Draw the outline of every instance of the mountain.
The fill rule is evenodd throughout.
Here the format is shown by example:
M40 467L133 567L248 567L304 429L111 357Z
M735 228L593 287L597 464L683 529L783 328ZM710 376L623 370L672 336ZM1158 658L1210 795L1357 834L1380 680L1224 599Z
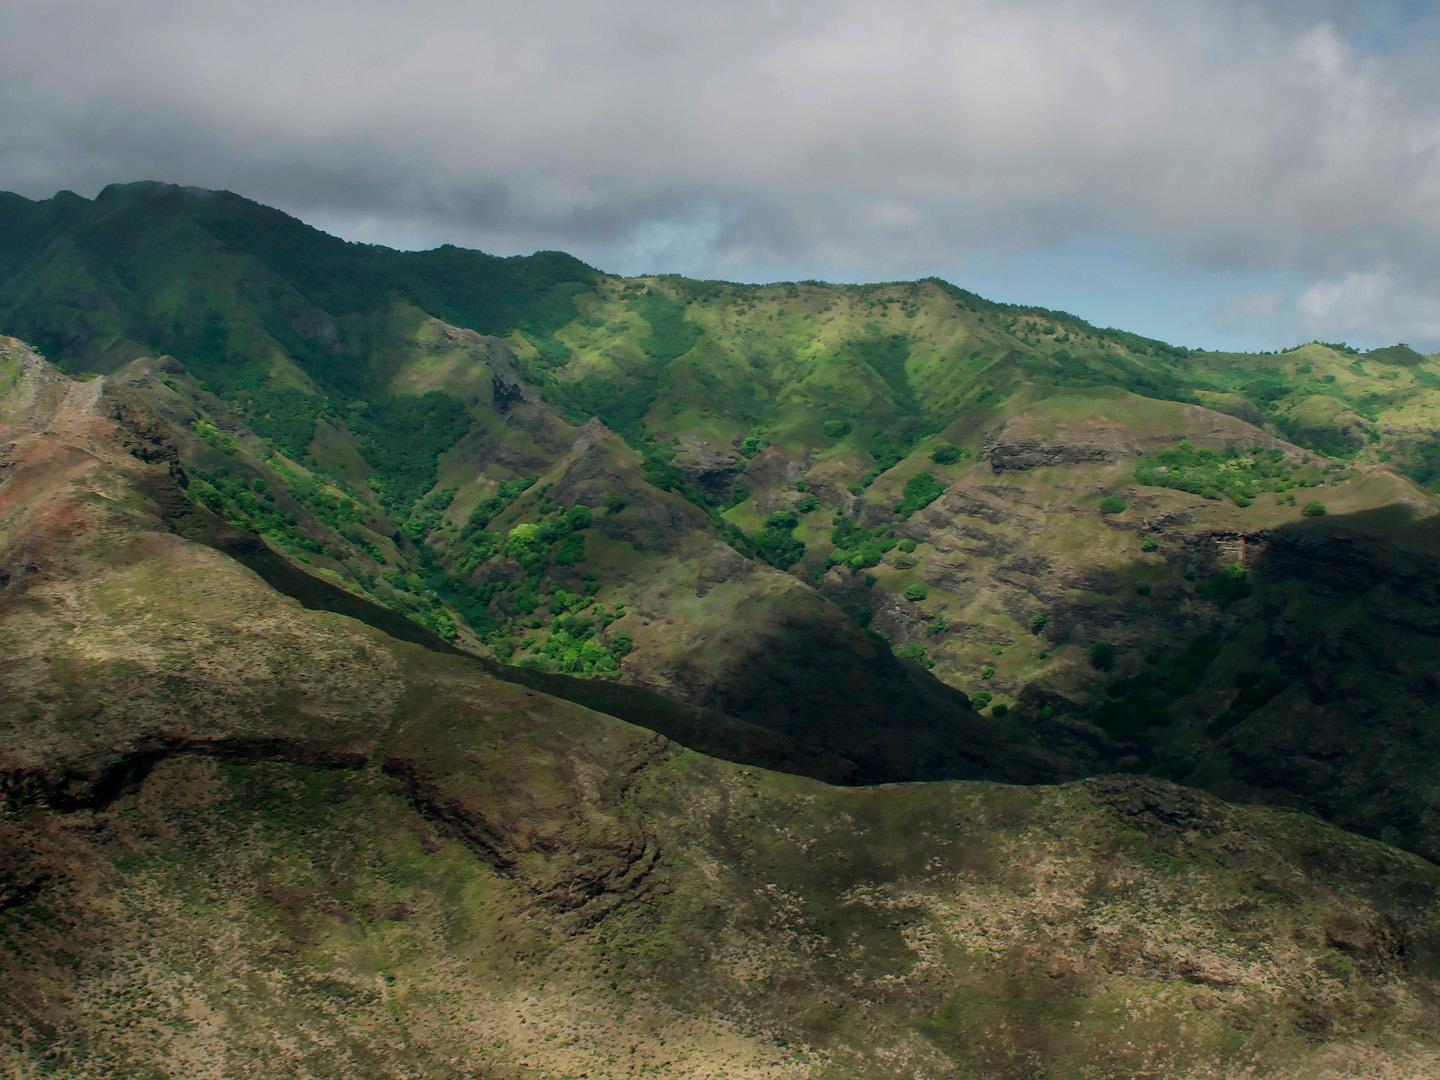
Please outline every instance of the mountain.
M455 648L522 668L533 683L562 673L625 686L687 746L849 783L944 778L1061 781L1116 769L1160 775L1234 798L1298 807L1434 858L1440 857L1440 797L1425 750L1436 739L1436 474L1440 362L1401 346L1364 353L1325 343L1258 357L1200 352L1091 326L1067 314L991 303L938 280L859 287L796 283L767 286L606 275L557 252L505 259L450 247L411 253L343 242L236 195L147 183L43 201L0 198L0 328L30 341L70 374L102 373L145 405L175 445L191 503L254 538L231 545L273 576L304 570L321 606L388 610Z
M1430 862L1292 811L1233 806L1158 778L1130 775L1030 787L979 781L844 787L705 757L637 725L515 681L535 678L579 696L614 684L501 667L464 651L240 531L207 511L171 422L151 404L167 366L71 380L12 338L0 340L0 1026L0 1064L14 1075L375 1077L698 1076L1410 1077L1440 1072L1439 870Z

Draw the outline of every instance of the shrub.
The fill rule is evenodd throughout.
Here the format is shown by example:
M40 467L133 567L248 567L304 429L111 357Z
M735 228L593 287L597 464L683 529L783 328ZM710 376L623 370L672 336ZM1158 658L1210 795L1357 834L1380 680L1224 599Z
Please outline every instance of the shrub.
M928 592L924 585L919 583L913 583L905 589L903 594L906 599L912 602L919 602L925 600L928 596Z
M739 451L745 458L752 458L770 445L769 440L761 433L755 433L748 436L740 443Z
M833 439L841 438L850 433L852 429L850 422L842 420L827 420L822 426L822 430L826 437Z
M765 527L778 529L789 530L795 528L798 524L798 517L794 511L786 510L780 510L769 515L765 522Z
M924 649L919 644L909 644L902 647L896 654L902 659L929 669L935 667L935 662L929 658Z
M916 542L912 539L902 539L897 545L900 551L907 553L911 553L915 551L917 547Z
M1254 590L1247 571L1239 565L1234 565L1220 573L1209 577L1198 584L1196 590L1199 595L1215 603L1223 609L1232 603L1250 596Z
M1005 703L996 703L991 710L992 715L998 718L1006 716L1009 711L1009 706Z
M832 533L832 542L835 548L829 559L830 565L845 565L857 571L878 565L886 553L895 547L895 542L865 529L851 519L841 519Z
M945 485L941 484L930 473L919 473L905 484L902 501L895 508L895 514L903 519L934 502L946 489Z
M979 711L983 710L989 706L992 700L992 694L987 691L981 691L971 696L971 701L973 708Z
M1047 614L1043 613L1034 613L1029 620L1029 627L1032 634L1038 635L1044 630L1048 623L1049 619Z
M947 443L939 446L931 452L930 457L933 463L945 465L958 463L970 455L967 448Z
M1107 496L1100 502L1099 507L1101 513L1108 515L1121 513L1126 510L1127 506L1126 501L1116 496Z
M1310 501L1304 507L1302 512L1305 516L1312 517L1324 516L1327 512L1326 506L1318 501Z
M995 667L992 665L987 665L982 668L981 675L982 679L987 680L992 679L996 671Z
M1142 541L1141 550L1145 552L1152 552L1158 549L1159 545L1159 541L1154 537L1147 537Z
M1099 671L1106 672L1113 670L1115 663L1115 650L1112 645L1102 642L1092 644L1089 654L1089 659L1092 667Z
M790 510L780 510L769 515L761 531L749 539L757 554L781 571L787 569L804 557L805 543L792 535L799 521L797 514Z
M814 512L819 506L818 499L812 494L807 494L795 504L795 510L801 514L806 514Z

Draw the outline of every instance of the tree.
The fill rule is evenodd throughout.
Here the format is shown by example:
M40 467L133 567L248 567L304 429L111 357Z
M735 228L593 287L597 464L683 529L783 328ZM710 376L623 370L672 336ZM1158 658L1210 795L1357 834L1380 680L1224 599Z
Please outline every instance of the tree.
M908 601L915 602L919 602L925 600L928 596L928 591L923 584L917 583L913 583L905 589L903 594Z
M1106 672L1113 670L1115 663L1115 650L1112 645L1102 642L1092 644L1089 655L1089 659L1092 667L1099 671Z
M1121 513L1127 508L1126 502L1122 499L1116 496L1108 496L1100 502L1099 508L1101 513L1107 515Z
M966 448L954 444L946 443L936 447L930 454L932 462L943 465L957 463L967 457L969 452Z
M1207 578L1197 586L1197 593L1224 608L1253 594L1253 588L1248 572L1239 564L1228 567L1223 571Z
M1317 517L1326 515L1327 509L1324 505L1318 501L1310 501L1304 507L1302 512L1305 516L1312 517Z
M945 485L941 484L930 473L920 473L910 479L904 487L902 501L895 506L895 514L903 519L927 506L940 496L946 489Z

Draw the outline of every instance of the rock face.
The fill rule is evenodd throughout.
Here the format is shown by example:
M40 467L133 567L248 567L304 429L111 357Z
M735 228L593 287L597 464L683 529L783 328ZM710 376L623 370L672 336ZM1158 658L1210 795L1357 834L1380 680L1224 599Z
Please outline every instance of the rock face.
M714 447L705 443L683 443L677 449L672 462L695 486L716 502L722 501L729 496L733 482L744 467L745 461L735 448Z
M1109 463L1117 460L1118 452L1110 447L1078 445L1067 443L1047 443L1037 439L1024 439L1011 442L997 442L985 448L994 473L1018 472L1064 464Z
M397 640L357 619L303 607L215 548L182 537L167 502L177 483L143 416L105 387L41 378L23 416L0 429L0 566L32 566L0 593L0 1068L21 1075L60 1069L72 1077L581 1075L914 1076L1033 1077L1037 1062L1058 1075L1225 1077L1245 1068L1273 1077L1430 1075L1440 1071L1440 942L1434 923L1440 876L1434 865L1298 815L1239 808L1156 779L1114 776L1055 788L958 782L845 789L701 757L644 729L491 675L481 660Z

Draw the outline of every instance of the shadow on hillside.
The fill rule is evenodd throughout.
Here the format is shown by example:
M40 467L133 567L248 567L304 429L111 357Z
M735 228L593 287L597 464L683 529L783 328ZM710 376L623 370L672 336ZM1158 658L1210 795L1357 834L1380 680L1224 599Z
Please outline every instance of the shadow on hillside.
M1146 731L1139 748L1118 743L1083 760L1048 737L1059 729L1023 716L1015 739L972 710L967 697L893 655L881 640L855 634L847 624L811 612L744 631L723 646L739 652L726 665L732 674L697 707L636 686L543 673L472 656L492 675L645 727L698 751L731 761L843 784L959 779L1045 784L1118 769L1159 772L1234 800L1295 807L1440 862L1440 705L1440 518L1417 519L1401 506L1362 513L1311 518L1248 537L1253 594L1217 614L1219 651L1197 695L1231 711L1189 718L1183 733L1166 724ZM401 615L302 571L246 532L210 525L197 538L235 558L306 607L350 616L402 640L454 655L461 651ZM1253 669L1279 673L1272 696L1234 718L1245 691L1234 673ZM706 694L704 673L694 672L696 699ZM1202 573L1223 570L1218 549Z
M1304 808L1348 829L1370 835L1440 861L1440 738L1440 517L1417 518L1405 507L1393 506L1355 514L1310 518L1266 533L1252 567L1257 593L1236 616L1249 620L1250 637L1258 641L1254 666L1267 665L1283 675L1285 686L1271 701L1214 738L1206 750L1220 767L1212 769L1216 794Z
M492 675L651 729L690 748L726 760L843 784L950 779L985 779L1019 783L1049 782L1074 776L1031 748L1013 745L998 734L998 726L976 715L965 696L921 669L897 660L882 641L858 633L840 616L824 610L762 627L739 627L740 654L726 668L737 673L697 707L642 687L535 671L472 655ZM185 534L243 563L275 589L308 607L354 618L391 636L439 652L470 656L408 618L294 566L254 535L215 521L196 517L177 524ZM706 694L697 684L697 701Z
M777 731L809 747L834 749L857 763L853 783L870 783L954 779L980 779L1019 783L1051 782L1074 775L1059 760L1005 738L998 723L977 715L966 696L919 667L898 660L883 639L859 632L835 610L805 608L762 626L750 626L719 646L728 652L723 681L696 679L697 685L713 684L713 705L728 715L740 716ZM680 671L676 681L684 686L687 673Z
M278 592L295 599L305 607L354 618L394 638L443 653L467 656L494 676L653 730L690 748L730 761L793 773L839 784L859 782L864 768L846 756L844 741L834 748L739 719L712 708L700 708L637 686L535 671L506 664L461 650L403 615L304 571L269 548L259 537L216 521L196 518L181 529L190 539L204 543L248 567Z
M1103 751L1094 768L1154 772L1233 800L1293 807L1440 862L1440 704L1440 517L1418 518L1404 506L1393 506L1355 514L1312 517L1244 536L1245 577L1227 597L1214 589L1235 557L1235 536L1185 550L1199 580L1132 617L1125 631L1144 640L1122 647L1115 674L1096 675L1098 704L1073 710L1064 720L1114 737L1108 761ZM1195 638L1177 606L1171 619L1162 608L1178 597L1193 611L1191 591L1217 598L1211 632Z

